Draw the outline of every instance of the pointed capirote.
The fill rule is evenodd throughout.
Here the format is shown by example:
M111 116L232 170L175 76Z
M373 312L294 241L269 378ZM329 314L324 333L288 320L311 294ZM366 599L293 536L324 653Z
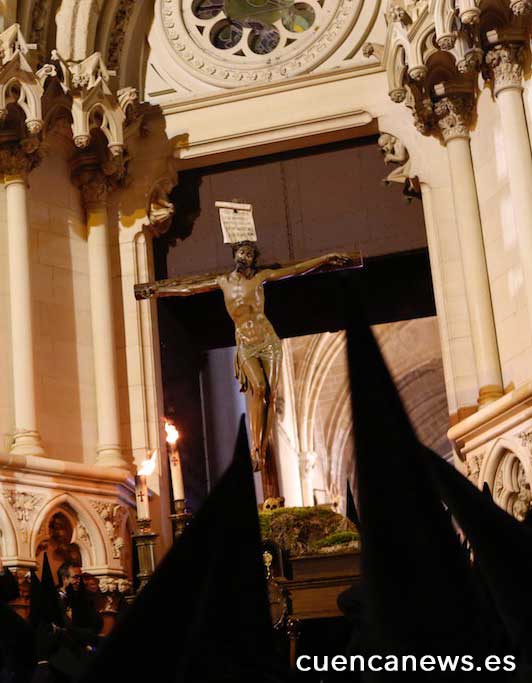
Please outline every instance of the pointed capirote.
M126 680L130 683L152 681L156 670L157 681L192 683L231 680L266 680L273 663L273 638L262 556L258 516L245 422L242 418L233 461L190 524L160 564L153 576L106 640L83 678L83 683L99 683L103 680Z
M65 626L65 618L53 577L46 551L43 555L42 573L40 582L35 572L31 572L30 613L30 622L36 627L41 624L54 625L61 627Z
M532 594L532 528L518 521L504 510L453 467L437 458L430 451L426 456L432 467L443 498L461 527L473 550L476 564L482 575L504 624L515 648L530 653L528 659L532 662Z
M347 333L353 409L360 526L362 545L365 609L369 650L382 653L461 655L490 651L483 623L487 618L478 602L469 566L448 514L445 510L422 454L422 450L362 309L355 292L349 301L350 313ZM436 672L424 674L424 680L445 680L445 675ZM449 680L472 680L471 674L458 673Z

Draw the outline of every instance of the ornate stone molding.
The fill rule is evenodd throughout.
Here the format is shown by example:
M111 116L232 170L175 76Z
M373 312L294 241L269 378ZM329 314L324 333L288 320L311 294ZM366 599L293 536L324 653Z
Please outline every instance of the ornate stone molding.
M439 129L444 139L445 143L457 138L469 138L470 131L475 105L475 101L472 94L452 94L441 98L437 100L434 106L434 112L436 116Z
M20 537L24 543L28 543L30 525L34 517L44 501L44 497L23 491L18 491L14 489L6 489L1 492L3 497L13 510L19 526Z
M105 206L107 202L109 187L109 181L102 171L95 169L88 170L84 169L78 174L73 174L73 181L80 191L83 205L86 209Z
M158 0L156 7L157 20L163 28L166 37L181 66L189 73L205 82L226 88L265 83L306 73L325 61L352 30L360 15L360 3L349 0L324 0L320 2L308 0L316 17L312 28L307 31L289 33L280 28L281 39L277 47L267 54L252 53L248 45L249 29L245 30L239 43L232 49L218 49L211 43L209 36L215 23L225 20L223 12L211 19L199 20L189 7L185 7L177 0ZM375 19L371 18L371 26Z
M107 52L107 63L111 69L118 69L125 39L126 32L128 27L132 12L135 5L135 0L120 0L118 7L114 16Z
M1 61L0 74L0 122L7 118L7 104L15 103L19 106L23 113L24 124L31 135L36 135L41 132L43 125L42 108L41 101L43 90L38 74L35 74L26 57L30 50L36 47L26 42L18 24L14 24L0 34L0 57Z
M37 510L42 505L44 497L23 491L18 491L14 489L2 490L2 495L14 510L17 521L23 523L27 523L31 521Z
M530 14L532 11L532 0L510 0L510 8L516 16L522 16Z
M520 432L517 436L521 443L523 447L528 449L532 456L532 430L527 430Z
M121 559L122 551L125 545L121 530L124 521L127 516L127 509L121 505L105 501L95 500L89 500L90 504L96 511L104 522L104 526L112 547L112 554L114 559Z
M518 89L522 89L523 85L523 65L526 53L524 46L520 43L507 43L496 45L486 53L485 62L488 68L488 77L492 80L493 84L494 94L498 95L502 90L510 88Z
M96 52L80 62L64 60L57 51L52 51L52 65L62 77L57 79L63 91L71 97L72 129L74 144L80 149L86 149L92 141L91 131L97 127L106 137L111 158L119 158L124 152L128 110L137 103L138 97L134 88L126 88L114 94L109 85L111 76L117 75L113 70L108 69L100 53Z

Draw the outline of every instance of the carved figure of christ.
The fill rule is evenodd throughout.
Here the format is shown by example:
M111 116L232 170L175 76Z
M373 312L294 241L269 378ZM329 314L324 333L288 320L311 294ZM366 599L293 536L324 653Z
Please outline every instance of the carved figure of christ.
M135 285L135 295L138 300L155 297L188 296L220 289L223 293L226 309L235 326L235 338L237 349L235 360L235 374L247 399L251 434L251 457L254 470L259 471L264 464L268 442L273 424L274 406L282 360L282 348L280 340L264 312L264 284L270 282L313 272L323 269L340 269L361 267L362 261L359 251L349 254L330 254L273 268L257 268L258 250L254 242L233 243L234 268L231 272L165 280Z

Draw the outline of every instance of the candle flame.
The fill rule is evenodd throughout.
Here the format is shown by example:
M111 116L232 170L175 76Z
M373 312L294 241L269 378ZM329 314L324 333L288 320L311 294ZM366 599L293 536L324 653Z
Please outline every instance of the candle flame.
M137 471L138 475L148 476L153 474L156 465L157 455L157 450L155 449L149 458L143 461Z
M179 433L175 426L167 421L165 421L165 430L167 435L166 442L171 445L175 444L179 438Z

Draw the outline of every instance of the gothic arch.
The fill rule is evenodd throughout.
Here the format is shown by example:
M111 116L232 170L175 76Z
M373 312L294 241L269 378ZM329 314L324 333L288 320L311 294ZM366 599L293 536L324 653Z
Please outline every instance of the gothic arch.
M519 470L523 469L525 480L525 485L530 488L532 481L532 465L528 449L520 444L516 438L504 436L496 440L487 450L483 459L479 475L478 484L480 489L487 483L497 503L510 514L519 514L516 510L516 503L524 493L522 484L519 480Z
M79 532L75 541L80 547L84 567L89 566L105 566L110 564L108 550L104 532L95 514L85 506L81 500L67 493L63 493L51 498L40 511L33 524L30 535L30 552L32 557L36 556L38 544L42 537L41 529L57 511L65 514L65 505L77 515L77 524L75 528L81 523L86 530L90 542L79 537Z
M0 501L0 556L7 557L16 557L18 554L18 544L14 521L6 506Z
M346 340L344 335L336 335L331 344L329 335L325 334L318 339L317 343L313 344L307 352L300 381L302 387L299 398L299 431L302 451L314 451L314 425L319 396L325 380L331 367L339 354L345 351Z

